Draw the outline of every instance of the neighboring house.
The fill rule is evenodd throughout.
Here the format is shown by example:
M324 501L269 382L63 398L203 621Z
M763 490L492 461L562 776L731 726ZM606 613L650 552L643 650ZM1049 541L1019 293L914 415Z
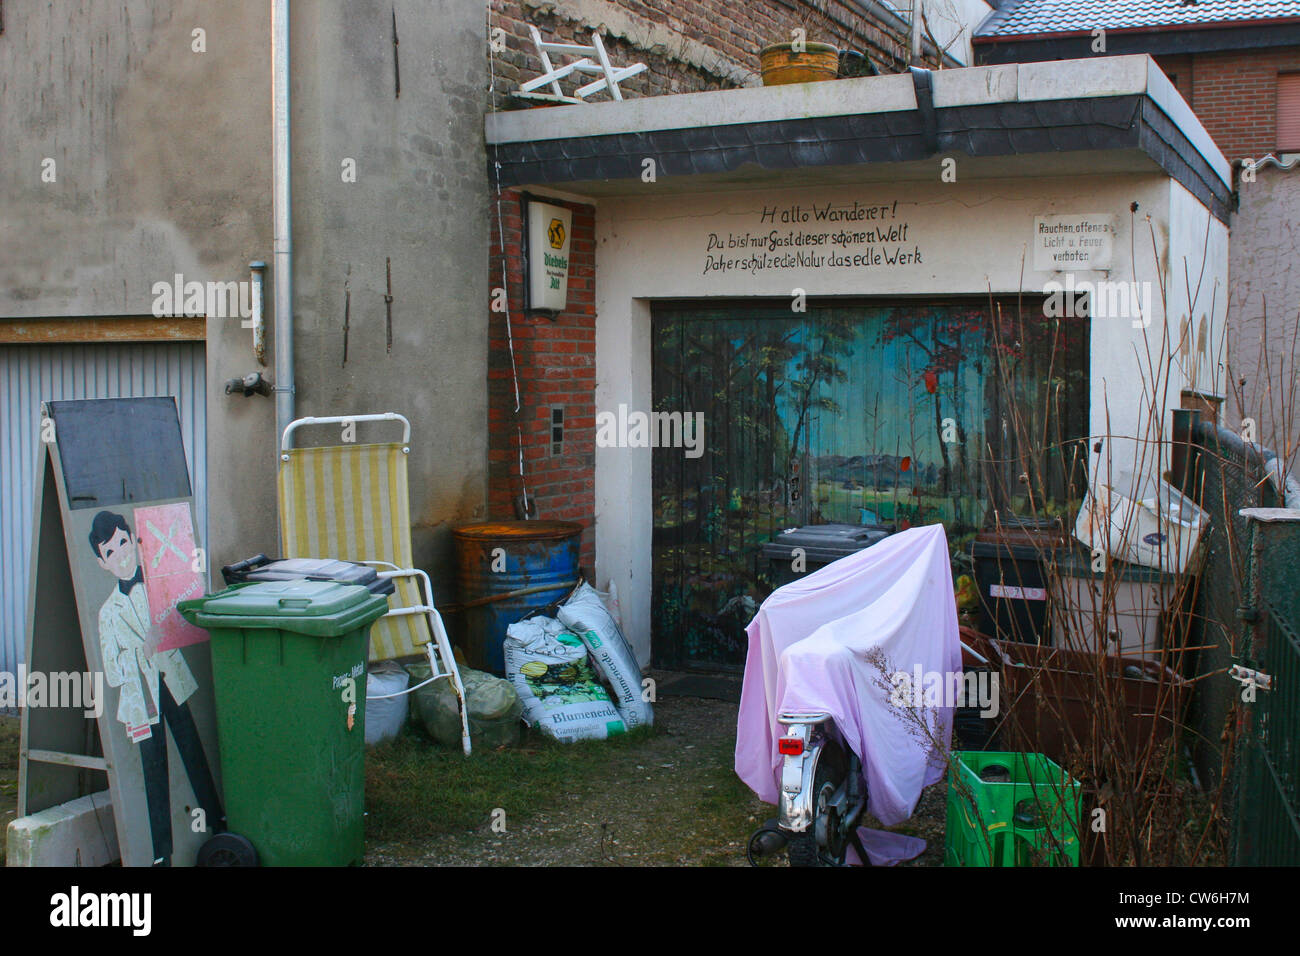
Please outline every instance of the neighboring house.
M201 515L206 515L210 569L262 551L277 554L275 399L226 393L224 383L256 370L275 380L273 224L271 0L127 0L115 3L57 0L40 4L5 4L0 46L0 196L0 351L2 524L0 669L12 670L22 652L39 401L100 396L170 394L178 400ZM477 317L488 294L483 275L487 187L481 125L489 84L482 5L399 0L385 3L290 3L291 151L296 402L298 416L398 411L412 419L411 502L416 562L444 570L448 524L485 514L487 328ZM253 356L252 333L228 307L180 317L155 315L158 282L247 282L252 261L266 261L268 348L265 367ZM384 300L390 263L393 294L390 350Z
M1300 417L1297 413L1296 363L1300 356L1295 332L1300 321L1300 271L1293 267L1300 220L1300 0L1072 0L1007 0L978 27L974 41L976 62L992 64L1145 53L1152 55L1234 167L1237 205L1232 219L1227 400L1223 422L1236 431L1246 418L1255 421L1254 437L1296 465L1300 441Z

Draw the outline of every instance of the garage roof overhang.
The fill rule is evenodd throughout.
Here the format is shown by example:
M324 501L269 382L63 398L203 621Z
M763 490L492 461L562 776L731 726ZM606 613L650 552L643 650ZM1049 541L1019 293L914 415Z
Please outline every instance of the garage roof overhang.
M546 186L589 197L636 194L650 188L642 179L646 159L653 159L657 191L695 192L792 184L791 170L799 170L798 184L936 179L935 156L963 154L959 178L1055 177L1159 170L1181 183L1225 223L1233 201L1230 166L1185 102L1148 55L967 68L774 87L750 88L488 114L486 125L490 175L503 187Z

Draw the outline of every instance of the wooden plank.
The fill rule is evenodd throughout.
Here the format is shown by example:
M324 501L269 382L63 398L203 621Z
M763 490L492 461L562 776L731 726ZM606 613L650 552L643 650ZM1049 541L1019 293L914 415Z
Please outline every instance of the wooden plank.
M107 762L105 758L71 753L48 750L33 749L25 753L26 759L30 761L99 770L107 770Z
M84 673L88 671L83 642L79 640L81 621L76 601L70 599L75 587L57 486L58 480L53 444L41 444L34 507L35 522L29 587L25 656L29 673ZM90 791L104 789L109 780L101 773L72 766L29 761L26 755L31 749L88 755L99 754L97 720L86 717L83 709L68 707L22 708L19 774L19 817L23 817L78 798Z
M0 344L80 344L110 342L203 341L206 337L206 317L101 316L69 318L0 319Z

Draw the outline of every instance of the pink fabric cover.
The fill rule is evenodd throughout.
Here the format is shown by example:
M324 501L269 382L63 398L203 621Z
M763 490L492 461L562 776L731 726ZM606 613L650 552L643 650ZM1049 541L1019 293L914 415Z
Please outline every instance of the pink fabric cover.
M910 818L923 788L942 779L952 726L952 706L901 706L891 700L898 672L940 674L947 683L962 667L948 545L942 525L931 525L903 531L776 590L763 604L747 629L749 644L738 720L735 771L763 802L777 803L782 758L775 743L783 729L776 716L787 711L822 711L830 714L843 740L861 759L869 795L868 810L887 827ZM924 840L864 829L860 832L874 864L892 863L915 856L925 848ZM922 732L917 718L926 720L933 730Z

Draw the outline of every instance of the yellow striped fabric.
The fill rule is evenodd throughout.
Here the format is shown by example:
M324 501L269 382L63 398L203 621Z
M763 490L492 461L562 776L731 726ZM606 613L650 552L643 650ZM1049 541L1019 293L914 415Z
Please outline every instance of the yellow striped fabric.
M407 460L399 443L291 449L288 462L281 461L278 479L281 542L285 558L330 558L352 561L388 561L402 568L412 568ZM386 616L375 623L371 633L370 661L417 655L417 648L432 640L425 615ZM397 592L391 601L395 607L423 604L417 578L396 579Z

